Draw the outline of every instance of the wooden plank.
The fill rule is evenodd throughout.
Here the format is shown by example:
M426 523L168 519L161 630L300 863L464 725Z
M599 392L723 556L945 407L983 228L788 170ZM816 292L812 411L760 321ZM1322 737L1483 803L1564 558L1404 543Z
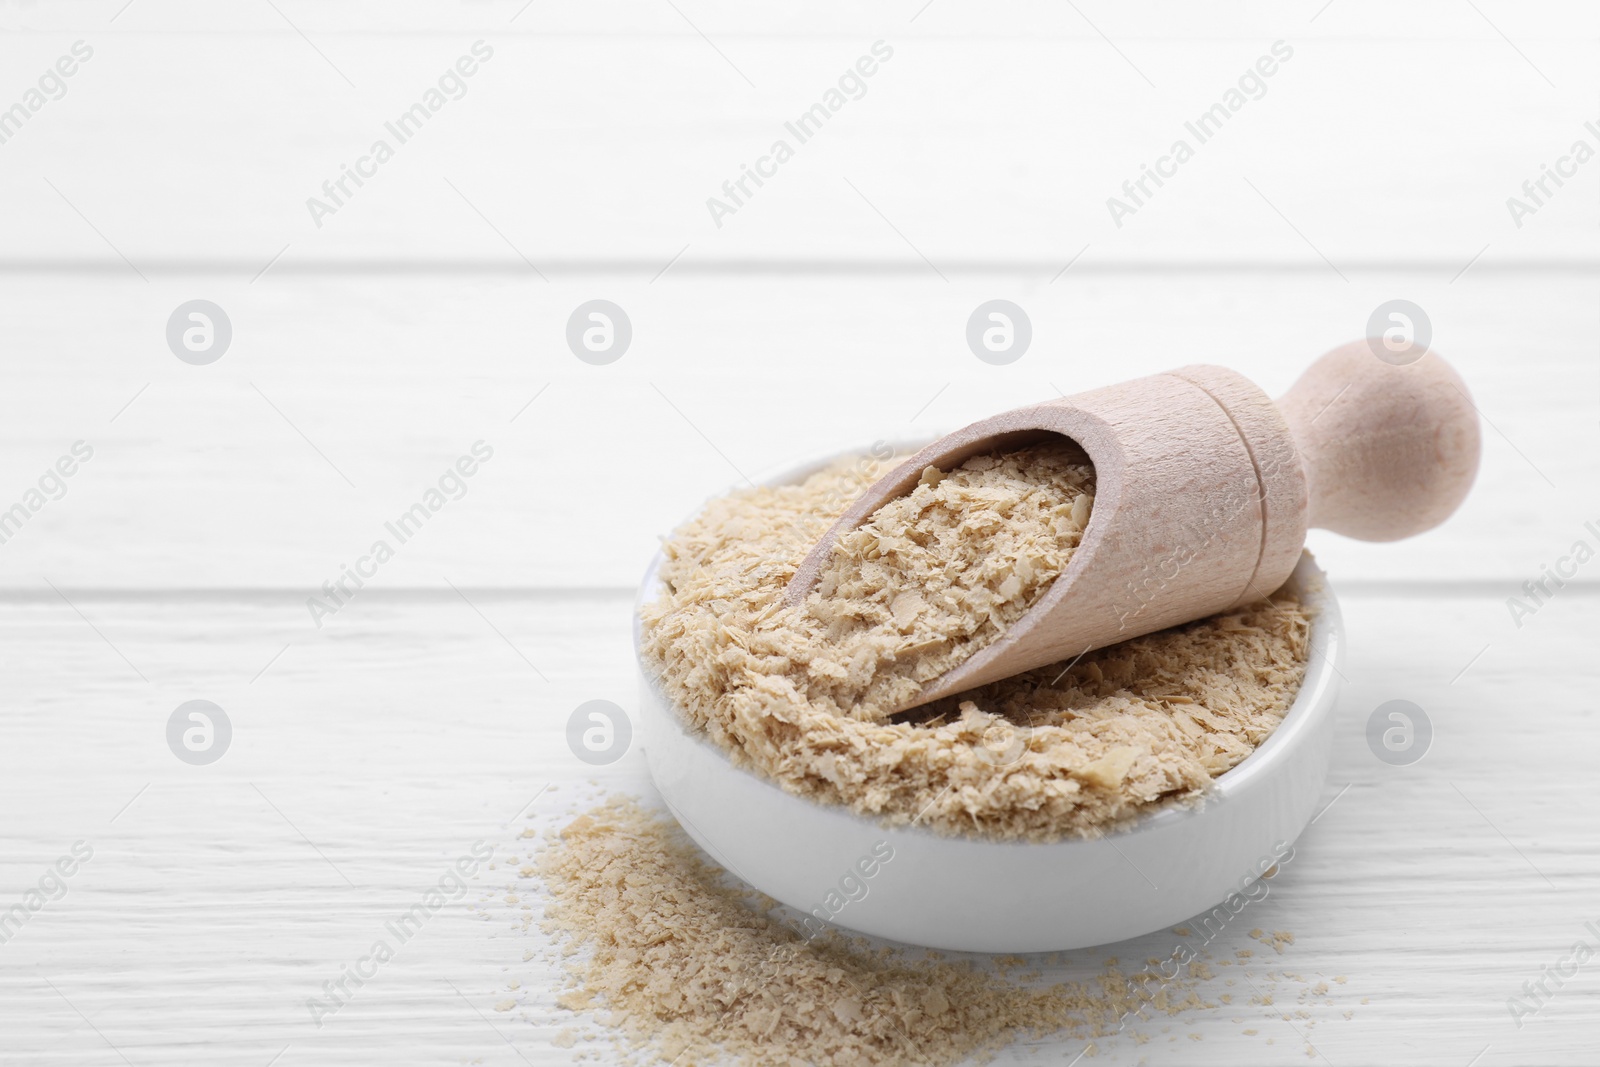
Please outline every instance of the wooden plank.
M843 36L875 27L898 26L912 36L1056 37L1104 42L1101 33L1120 41L1237 39L1267 32L1320 38L1375 37L1437 41L1495 39L1497 25L1518 42L1552 42L1593 32L1600 20L1591 7L1576 0L1533 0L1515 5L1490 2L1479 16L1447 0L1417 0L1398 9L1380 0L1338 0L1337 5L1246 0L1228 4L1198 4L1181 0L1148 0L1134 7L1093 0L1070 7L1043 0L999 0L986 4L904 2L872 9L840 0L784 0L758 5L692 0L677 5L682 16L646 0L607 0L603 3L555 0L532 7L523 0L468 0L447 6L422 0L346 0L334 5L292 0L275 4L282 14L254 5L213 5L200 0L139 0L135 8L107 0L56 0L12 5L0 13L0 29L25 32L98 30L108 36L166 33L291 34L296 26L309 36L372 33L413 34L494 29L509 34L566 34L697 37L696 26L715 37Z
M160 273L195 266L252 276L272 260L303 267L454 262L557 274L587 263L626 263L651 272L681 253L686 263L878 262L913 268L1022 263L1053 271L1082 251L1084 267L1184 262L1342 270L1421 263L1438 270L1548 262L1596 266L1591 236L1600 211L1580 167L1562 189L1547 182L1534 214L1514 220L1507 202L1582 139L1600 147L1596 46L1578 34L1517 49L1482 25L1463 41L1285 38L1293 60L1270 59L1279 27L1224 40L1147 40L1119 51L1098 37L906 38L876 23L844 36L750 37L726 45L727 63L697 34L658 35L674 16L656 8L644 35L482 36L493 55L404 140L386 127L423 98L479 38L476 28L455 34L348 33L316 43L291 31L101 36L69 29L0 36L0 64L21 74L3 98L7 107L81 38L95 54L5 142L0 188L10 208L0 262L14 271L45 264ZM809 137L787 130L881 39L894 53ZM1204 139L1188 129L1266 55L1276 72L1248 91ZM747 165L767 170L770 180L731 191ZM1141 175L1146 165L1169 172L1159 187ZM1163 163L1181 139L1194 157ZM342 178L346 166L367 171L360 186ZM793 157L764 163L782 140Z
M578 702L601 697L633 709L627 595L474 595L479 613L452 594L401 597L374 590L333 632L303 639L294 596L83 598L76 605L100 632L54 598L6 602L0 614L11 717L0 757L0 894L14 901L77 839L95 854L1 951L0 1020L9 1053L35 1063L123 1063L151 1063L264 1064L288 1046L278 1063L458 1062L463 1056L494 1064L568 1062L552 1038L572 1021L554 1008L550 965L521 957L543 940L511 931L523 912L500 899L511 878L502 866L476 882L466 904L492 897L485 919L457 903L441 914L341 1011L317 1028L304 1005L479 838L504 862L525 855L520 827L552 827L592 788L649 794L641 752L598 770L576 760L564 746L564 721ZM1489 1046L1480 1064L1587 1062L1597 995L1587 967L1519 1030L1505 1004L1584 935L1600 885L1600 851L1590 825L1587 770L1600 753L1591 725L1597 676L1589 646L1600 598L1569 589L1516 631L1496 595L1444 598L1355 591L1342 597L1350 638L1339 734L1323 812L1253 923L1296 935L1280 957L1239 931L1225 931L1218 951L1256 950L1256 970L1330 981L1331 1001L1302 1006L1297 982L1284 980L1273 1012L1245 1002L1146 1029L1151 1043L1103 1042L1105 1061L1276 1064L1303 1055L1304 1041L1276 1012L1309 1011L1292 1019L1329 1063L1406 1061L1458 1067ZM1405 769L1382 765L1365 747L1365 721L1378 704L1399 697L1419 704L1437 731L1427 758ZM199 697L225 707L236 731L227 756L207 768L183 765L166 748L163 729L175 705ZM1062 975L1092 975L1104 955L1136 960L1173 950L1166 933L1079 955ZM1051 1038L1013 1048L1005 1062L1063 1063L1080 1049ZM1207 995L1231 991L1223 967ZM150 680L141 682L102 633Z
M375 586L633 587L657 538L727 486L821 454L950 429L1015 405L1203 361L1234 366L1277 396L1321 352L1363 332L1373 307L1401 294L1429 310L1436 346L1460 368L1488 422L1481 482L1453 520L1417 540L1378 546L1314 532L1311 544L1331 573L1346 580L1501 581L1509 593L1567 550L1592 518L1597 388L1592 284L1567 277L1356 275L1350 281L1274 273L1230 278L1176 274L1021 276L708 277L672 271L660 278L612 276L560 282L433 275L331 279L269 274L251 286L244 279L38 280L12 285L9 388L0 397L0 511L21 500L78 439L96 454L0 548L0 584L13 588L284 588L310 595L385 538L396 551ZM610 366L586 366L565 347L565 322L579 303L602 296L623 305L634 324L632 348ZM984 365L965 345L965 322L979 303L999 296L1019 303L1033 320L1033 348L1009 367ZM180 303L201 296L223 305L234 327L231 349L209 367L181 363L166 346L165 320ZM465 488L403 546L387 530L480 439L495 450Z

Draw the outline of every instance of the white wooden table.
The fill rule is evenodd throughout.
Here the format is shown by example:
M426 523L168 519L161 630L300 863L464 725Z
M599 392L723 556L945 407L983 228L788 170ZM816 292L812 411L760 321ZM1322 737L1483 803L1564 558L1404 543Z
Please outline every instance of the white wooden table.
M1100 1046L1110 1063L1282 1063L1309 1054L1327 1063L1593 1063L1600 1045L1600 959L1585 965L1518 1026L1506 1004L1600 925L1600 847L1595 834L1597 562L1517 625L1505 603L1598 525L1600 161L1587 162L1517 227L1505 203L1600 123L1600 12L1572 3L1177 3L794 5L675 4L7 2L0 9L0 110L13 104L81 40L93 53L0 143L5 388L0 393L0 512L82 440L94 454L0 546L0 682L6 694L0 761L0 914L82 841L94 854L0 946L0 1063L568 1063L549 971L502 894L524 826L554 826L581 797L616 789L651 795L640 751L598 770L575 759L563 740L568 714L590 698L634 706L628 615L651 544L707 495L801 456L963 423L1003 407L1198 361L1227 362L1281 393L1310 357L1363 331L1378 304L1403 297L1427 310L1435 343L1465 374L1486 422L1482 480L1456 518L1422 539L1383 547L1312 535L1346 610L1351 648L1328 802L1256 922L1297 939L1262 969L1347 979L1303 1018L1239 1002ZM498 864L318 1028L305 1004L479 839ZM320 629L306 606L479 440L494 457ZM705 205L881 39L894 56L719 229ZM1281 39L1294 56L1119 229L1105 205ZM305 206L481 39L494 55L319 228ZM1367 716L1391 698L1424 707L1436 731L1426 759L1391 768L1367 748ZM1033 347L1008 367L978 361L963 338L973 308L998 297L1027 310ZM563 340L569 314L592 298L624 307L634 340L615 364L585 365ZM190 767L167 748L168 716L192 698L224 707L234 734L221 761ZM190 366L167 348L167 317L194 298L222 306L234 333L222 359ZM1166 951L1167 933L1082 955L1077 973ZM1002 1062L1069 1063L1082 1044L1061 1038L1013 1046Z

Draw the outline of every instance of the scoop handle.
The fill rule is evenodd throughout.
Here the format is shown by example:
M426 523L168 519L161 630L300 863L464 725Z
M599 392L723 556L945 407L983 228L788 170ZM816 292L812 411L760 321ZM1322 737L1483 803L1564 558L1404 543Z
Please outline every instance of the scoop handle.
M1463 380L1446 361L1431 351L1400 356L1409 362L1389 362L1380 352L1394 359L1381 341L1358 341L1330 351L1311 365L1278 403L1290 427L1309 485L1309 525L1368 541L1393 541L1421 533L1443 522L1463 500L1477 473L1481 444L1478 415Z

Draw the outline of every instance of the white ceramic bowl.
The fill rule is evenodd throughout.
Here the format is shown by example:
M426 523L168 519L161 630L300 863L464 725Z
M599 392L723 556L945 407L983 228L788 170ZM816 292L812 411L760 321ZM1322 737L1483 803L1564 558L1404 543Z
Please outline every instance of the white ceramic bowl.
M1338 607L1321 571L1306 553L1291 578L1313 612L1310 658L1302 687L1281 725L1254 753L1217 779L1203 802L1159 810L1106 837L1035 844L944 836L919 827L886 828L841 806L820 804L788 793L763 777L735 767L712 742L688 730L641 660L640 727L648 765L659 792L684 829L716 861L755 888L792 907L847 929L920 946L978 952L1041 952L1112 943L1199 916L1249 886L1285 853L1310 820L1324 786L1330 758L1344 633ZM659 595L659 553L643 576L641 602ZM767 484L794 483L831 462L834 456L767 480ZM640 626L636 611L633 630L637 652Z

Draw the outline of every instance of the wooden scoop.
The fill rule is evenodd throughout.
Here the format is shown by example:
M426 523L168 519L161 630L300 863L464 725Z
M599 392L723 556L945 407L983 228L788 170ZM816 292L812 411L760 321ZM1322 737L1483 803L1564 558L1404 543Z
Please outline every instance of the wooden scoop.
M1150 632L1197 619L1262 598L1280 588L1300 557L1308 525L1371 541L1394 541L1428 530L1446 519L1464 498L1477 472L1480 444L1477 416L1463 381L1443 359L1430 352L1403 366L1385 362L1364 340L1333 350L1314 363L1277 404L1248 379L1221 366L1197 365L1002 413L969 425L925 447L865 491L806 556L785 592L787 604L803 602L840 535L860 525L884 504L909 492L929 465L946 471L974 455L1060 434L1082 446L1096 470L1096 494L1089 525L1068 565L1047 591L1002 637L930 683L899 711Z

